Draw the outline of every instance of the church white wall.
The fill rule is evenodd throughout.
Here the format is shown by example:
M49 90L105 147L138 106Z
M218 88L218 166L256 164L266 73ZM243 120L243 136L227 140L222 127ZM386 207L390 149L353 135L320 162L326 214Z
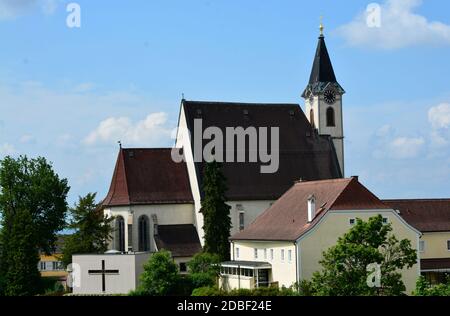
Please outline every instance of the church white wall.
M145 215L149 218L150 246L150 251L155 251L154 234L154 224L152 216L154 213L157 217L158 225L195 224L194 215L194 204L160 204L158 205L143 205L127 206L111 207L104 210L105 214L109 214L112 216L122 216L125 221L125 249L129 249L128 238L128 224L132 223L132 247L134 251L138 251L138 220L140 216ZM116 249L113 240L110 245L110 249Z
M74 286L73 291L74 294L126 294L135 289L139 284L139 277L143 271L143 265L149 260L150 253L141 253L139 254L107 255L73 255L73 260L74 268L79 278L79 286ZM102 276L89 274L89 270L101 270L102 266L102 260L105 260L105 270L119 270L118 274L111 275L109 274L105 275L105 292L102 292Z
M194 159L189 131L185 114L184 105L182 105L180 110L180 114L179 123L175 148L182 148L185 156L186 164L189 177L190 186L194 201L194 225L196 226L197 230L200 240L202 247L204 244L204 232L202 228L204 223L203 216L200 212L201 204L201 198L199 184L194 163Z
M341 169L342 174L344 175L344 143L343 139L344 135L343 124L342 95L336 95L336 101L331 105L325 102L322 95L318 95L310 99L306 99L305 104L305 114L310 122L311 124L310 114L310 110L313 109L314 115L314 124L320 135L329 135L333 137L333 141L336 151L337 156ZM331 127L327 126L326 116L326 112L329 107L333 108L335 113L335 126Z

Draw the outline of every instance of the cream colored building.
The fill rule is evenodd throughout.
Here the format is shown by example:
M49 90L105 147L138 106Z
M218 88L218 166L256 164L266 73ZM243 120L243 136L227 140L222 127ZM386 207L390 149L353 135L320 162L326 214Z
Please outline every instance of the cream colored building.
M401 200L384 200L383 202L395 209L406 221L422 233L419 243L420 256L421 260L421 272L430 282L435 283L445 282L446 278L450 276L450 199L405 199Z
M303 279L310 280L314 272L321 269L319 262L324 251L336 244L338 238L350 230L357 218L366 220L379 214L383 216L384 221L391 224L393 229L392 233L399 239L409 239L414 249L418 249L419 245L420 232L410 225L393 209L384 204L353 177L349 179L298 182L265 212L258 217L252 224L243 231L231 237L232 261L223 263L221 284L225 289L240 288L250 288L272 284L288 287ZM420 260L412 268L401 271L408 294L414 289L416 281L420 274ZM243 267L253 272L244 271L244 277L239 271Z

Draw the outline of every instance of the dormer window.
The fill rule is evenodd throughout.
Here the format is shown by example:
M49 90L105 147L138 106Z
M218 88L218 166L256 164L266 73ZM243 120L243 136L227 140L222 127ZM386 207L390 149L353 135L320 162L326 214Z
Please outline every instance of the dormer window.
M308 222L312 222L316 214L316 200L314 195L312 195L308 197L308 206L307 204L308 210Z

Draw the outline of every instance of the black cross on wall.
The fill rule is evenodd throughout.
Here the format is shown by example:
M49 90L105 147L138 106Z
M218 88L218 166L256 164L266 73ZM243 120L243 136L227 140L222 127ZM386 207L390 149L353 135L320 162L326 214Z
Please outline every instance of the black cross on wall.
M88 270L88 274L93 275L102 275L102 292L104 292L106 291L105 276L108 275L117 275L119 274L119 270L106 270L105 267L105 260L102 260L102 269L100 270Z

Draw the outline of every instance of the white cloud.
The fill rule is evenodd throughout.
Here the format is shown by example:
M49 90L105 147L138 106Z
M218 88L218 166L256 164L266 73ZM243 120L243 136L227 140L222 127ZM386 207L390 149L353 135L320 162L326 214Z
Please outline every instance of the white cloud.
M399 137L389 143L389 157L396 159L403 159L414 158L418 156L422 149L425 143L424 138L420 137L417 138Z
M450 103L443 103L429 109L428 114L428 118L433 128L438 129L446 128L450 128Z
M56 10L58 5L59 0L0 0L0 20L7 20L12 19L28 14L37 10L47 15L53 14Z
M8 143L3 143L5 144L0 145L0 156L4 156L13 155L17 153L17 152L14 146Z
M35 143L36 141L35 137L29 134L24 134L26 135L21 136L19 140L21 142L19 143L28 144Z
M167 120L167 114L163 112L151 113L143 120L133 123L131 119L127 117L111 117L100 122L99 126L84 139L84 143L88 145L92 145L103 142L104 143L114 143L120 140L125 146L132 145L143 145L149 147L154 142L160 141L163 138L170 139L172 128L168 127Z
M95 85L93 83L87 82L86 83L82 83L78 85L74 88L74 92L81 93L88 92L94 89Z
M428 21L426 17L420 15L413 12L413 10L422 4L422 0L387 0L381 6L381 22L380 27L369 27L367 21L368 13L364 12L357 15L354 20L338 28L337 33L343 37L350 45L355 46L384 49L396 49L411 46L424 44L443 45L450 45L450 26L441 22L435 21Z

